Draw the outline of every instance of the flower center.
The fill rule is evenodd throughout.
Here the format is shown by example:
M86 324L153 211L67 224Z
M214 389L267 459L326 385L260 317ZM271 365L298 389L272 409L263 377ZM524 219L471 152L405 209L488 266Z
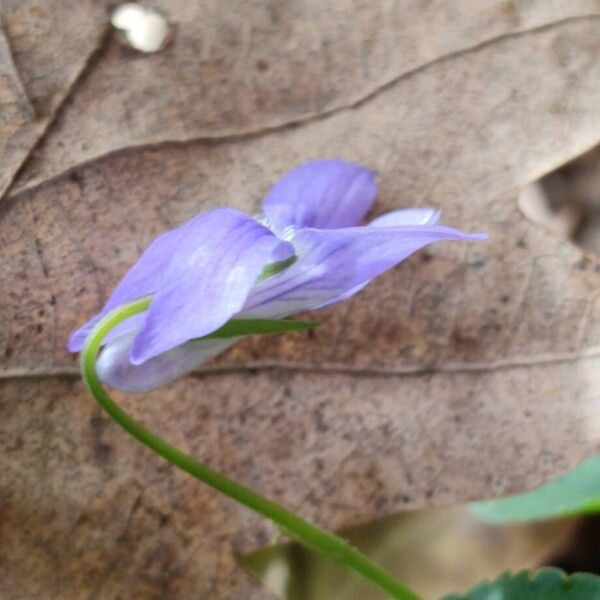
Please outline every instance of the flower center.
M278 235L281 239L288 242L292 241L295 236L296 231L296 227L293 225L287 225Z
M260 224L267 228L271 231L280 239L287 242L291 242L295 236L296 231L296 227L294 225L290 225L286 226L283 230L279 231L269 219L267 215L263 212L262 212L254 216L254 219Z

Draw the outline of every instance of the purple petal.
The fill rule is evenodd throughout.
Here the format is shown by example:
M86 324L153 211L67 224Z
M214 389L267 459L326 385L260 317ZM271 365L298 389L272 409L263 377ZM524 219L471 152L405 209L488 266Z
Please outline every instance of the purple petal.
M358 291L371 280L430 243L446 240L480 240L486 237L479 234L466 234L454 229L435 225L421 226L401 226L387 227L373 226L328 230L305 229L299 231L293 241L299 259L285 271L257 285L250 296L243 310L244 315L275 318L323 306L345 298Z
M196 227L184 234L158 286L143 327L134 342L131 357L132 364L139 364L188 341L208 334L221 326L240 310L266 264L286 259L292 254L293 249L290 244L281 241L268 229L246 215L231 209L219 209L204 215Z
M269 222L277 232L281 233L287 227L291 226L296 228L311 227L326 229L353 226L363 218L370 208L377 195L378 191L373 172L360 166L340 160L320 160L305 164L289 172L278 181L269 192L263 203L263 210Z
M103 340L103 346L117 338L132 330L138 331L141 327L146 317L146 312L135 315L121 323L109 332ZM89 321L72 335L69 341L68 350L72 352L78 352L83 348L86 339L93 328L102 318L108 311L104 311L96 315Z
M67 348L69 352L79 352L83 347L87 337L93 328L101 319L101 314L97 314L72 334L68 341Z
M438 221L441 215L441 211L428 208L412 208L408 209L400 209L385 213L374 219L367 225L371 226L382 227L387 227L411 225L435 225Z
M137 331L135 329L119 337L104 347L97 361L97 370L101 381L112 388L131 393L143 393L165 385L197 368L202 363L220 353L241 338L235 338L212 340L193 340L148 360L140 365L133 365L129 359Z
M367 226L374 227L386 227L408 225L435 225L438 221L441 215L441 211L428 208L412 208L410 209L400 209L386 213L372 220ZM347 290L338 296L332 298L320 307L328 306L344 300L354 295L364 288L371 281L369 280Z
M69 351L76 352L81 350L87 337L92 329L105 315L118 306L154 293L158 287L172 257L186 233L201 232L207 213L200 213L185 224L175 229L159 235L144 252L135 264L127 273L118 285L101 311L72 335L68 344ZM117 333L111 332L112 338L118 337L124 330L124 324L122 324Z

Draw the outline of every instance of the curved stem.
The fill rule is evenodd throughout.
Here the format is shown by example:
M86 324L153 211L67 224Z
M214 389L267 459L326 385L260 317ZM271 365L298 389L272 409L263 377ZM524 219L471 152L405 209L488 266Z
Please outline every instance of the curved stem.
M203 465L190 456L180 451L147 429L122 410L111 398L102 385L96 371L96 361L104 338L113 328L126 319L147 309L150 302L150 298L143 298L118 308L111 312L96 325L88 337L81 355L81 369L84 380L92 394L103 409L124 429L139 441L177 467L215 489L276 523L283 530L303 545L351 569L394 598L400 600L420 600L417 595L398 581L389 573L381 568L342 539L304 520L291 511Z

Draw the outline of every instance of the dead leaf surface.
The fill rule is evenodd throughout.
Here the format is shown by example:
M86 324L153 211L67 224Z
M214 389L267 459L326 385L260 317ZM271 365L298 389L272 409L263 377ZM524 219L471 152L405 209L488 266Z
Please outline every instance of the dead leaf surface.
M111 40L96 67L90 71L21 176L15 189L30 187L79 164L125 147L186 140L239 136L306 120L357 104L404 75L438 59L511 34L600 13L600 0L577 0L549 5L547 0L508 1L476 0L465 2L419 0L374 2L350 0L323 3L267 1L241 3L235 10L224 10L221 1L164 0L152 3L176 25L174 41L166 51L145 57Z
M106 29L106 15L101 2L86 0L77 3L77 10L69 0L3 0L1 7L0 36L0 197L5 192L19 169L44 131L83 69L94 50L98 47L103 33Z
M19 76L13 61L8 41L0 29L0 106L3 109L0 113L0 122L4 128L12 124L13 127L17 127L24 122L34 119L34 109L29 99L26 94Z
M203 210L225 203L253 213L274 178L293 165L316 156L338 156L368 164L378 172L382 190L376 212L414 204L442 207L447 224L491 234L488 243L437 246L411 259L346 304L321 312L326 322L314 335L294 334L245 342L195 376L147 398L126 400L137 415L188 451L329 527L346 526L411 506L457 502L523 490L565 470L600 447L600 308L598 264L524 219L516 205L519 186L599 142L600 19L588 18L516 35L436 62L389 85L364 102L322 118L245 137L132 150L95 161L51 183L6 199L0 215L3 284L0 294L0 349L3 380L0 390L0 441L8 457L0 478L3 520L0 550L1 595L34 598L172 598L259 599L271 597L237 567L232 555L262 545L274 532L264 523L162 464L101 417L75 377L75 361L63 349L69 331L100 307L113 285L153 236Z

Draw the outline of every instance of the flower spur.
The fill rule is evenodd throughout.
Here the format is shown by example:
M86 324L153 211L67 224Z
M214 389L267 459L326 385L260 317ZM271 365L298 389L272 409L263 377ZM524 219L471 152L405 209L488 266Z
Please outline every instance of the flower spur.
M230 208L221 208L198 215L185 224L156 238L118 285L101 312L72 335L68 347L71 352L80 352L89 333L99 321L115 308L146 296L151 297L148 310L124 321L107 335L97 365L100 381L114 388L129 392L140 393L159 387L189 372L240 338L202 339L233 319L276 319L333 304L354 295L373 279L430 243L446 240L480 240L486 236L466 233L438 225L439 211L423 208L401 209L384 214L364 226L357 226L372 206L378 191L373 173L363 167L340 160L320 160L305 164L289 172L270 190L263 203L263 214L257 219Z

